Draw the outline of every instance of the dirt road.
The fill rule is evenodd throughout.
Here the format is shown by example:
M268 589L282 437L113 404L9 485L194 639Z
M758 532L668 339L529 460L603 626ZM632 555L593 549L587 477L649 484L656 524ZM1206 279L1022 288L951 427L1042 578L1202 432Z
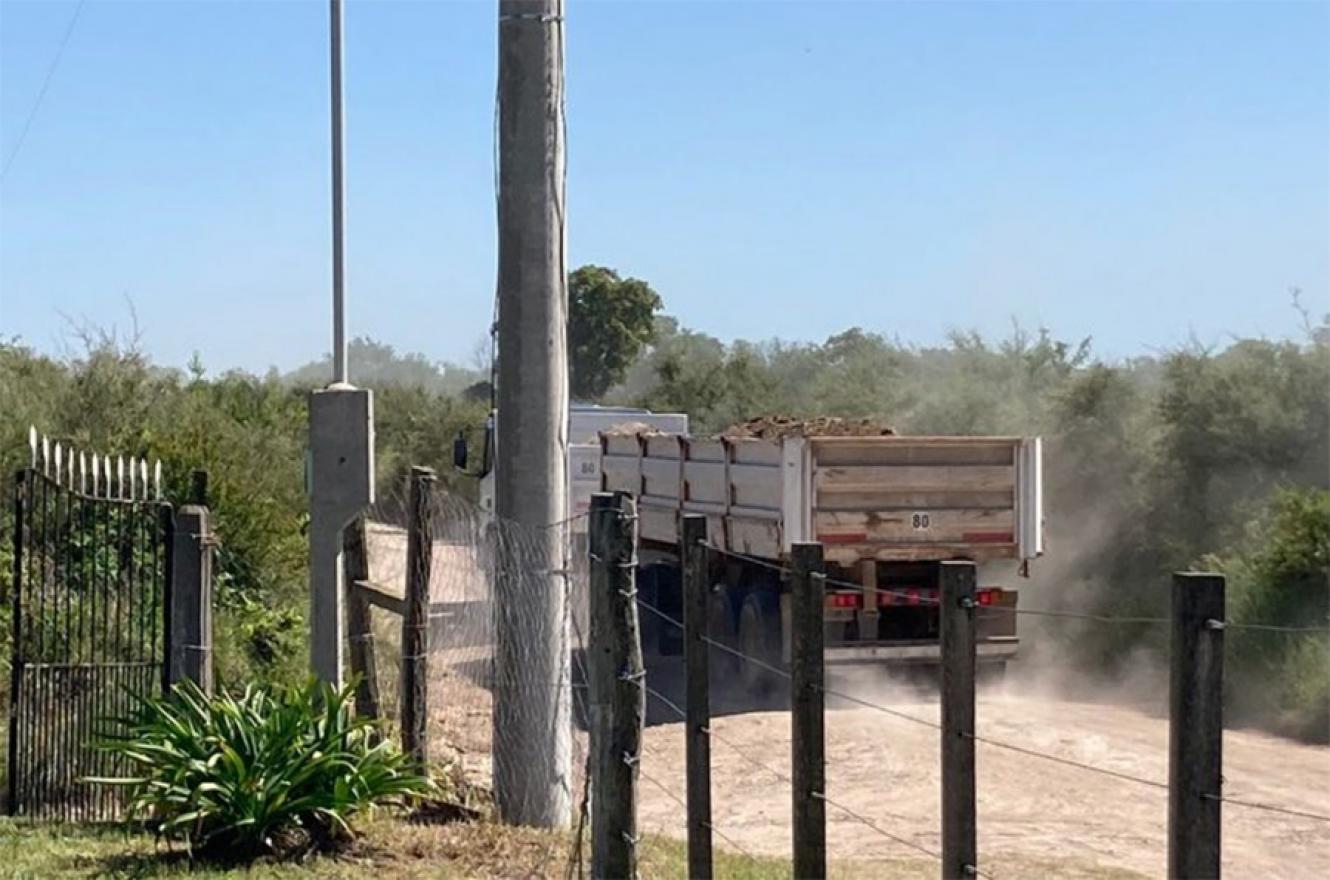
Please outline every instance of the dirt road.
M1041 876L1158 877L1165 874L1167 792L980 744L977 751L981 867L996 878ZM932 850L938 848L939 748L936 731L866 708L836 708L827 717L828 796L910 843ZM980 697L978 734L1146 779L1167 780L1167 720L1137 708L1024 695L1016 684ZM1330 749L1304 745L1255 732L1229 731L1224 741L1226 796L1330 815ZM1224 868L1229 878L1330 877L1330 825L1313 820L1224 806ZM777 855L789 853L789 783L757 767L720 740L713 745L713 802L717 826L749 852ZM916 865L920 876L935 876L936 867L917 851L890 840L829 805L828 845L832 860L880 860ZM789 717L784 711L732 715L714 720L717 735L788 775ZM684 756L682 725L667 723L648 727L643 772L682 795ZM682 837L681 807L649 783L642 786L642 829ZM878 693L873 697L893 709L936 722L939 712L932 696Z
M981 868L998 880L1045 876L1097 878L1160 877L1165 875L1167 796L1165 789L1117 779L979 743L977 750ZM1165 680L1156 668L1111 692L1101 687L1091 702L1089 685L1063 681L1058 687L1019 681L981 692L977 719L980 736L1161 783L1167 780L1168 721L1161 711ZM826 721L829 797L915 847L938 850L939 744L935 729L845 702L831 706ZM789 775L790 721L787 712L754 711L751 704L728 705L716 694L713 727L713 805L717 827L747 852L783 857L789 854L790 785L776 773ZM438 738L463 750L462 765L479 783L489 782L490 710L489 692L490 614L468 615L472 625L451 629L456 645L436 649L431 662ZM1227 731L1223 743L1226 796L1330 816L1330 748L1306 745L1254 731ZM1223 834L1224 868L1229 878L1330 878L1330 823L1225 805ZM855 877L936 877L936 863L926 854L884 836L828 804L828 845L832 861L872 866ZM650 699L642 770L681 799L685 790L683 727L662 702ZM868 681L833 680L832 687L933 723L939 718L935 694ZM684 838L683 810L675 800L644 781L640 817L642 831ZM648 658L648 685L676 703L683 704L682 663L676 658ZM469 575L437 578L435 601L472 601L488 592L485 583ZM436 547L435 561L448 573L473 571L474 565L451 556L466 549ZM372 534L380 558L402 557L399 535ZM574 791L579 793L586 734L577 732ZM379 668L390 671L396 661L389 651ZM726 743L771 768L763 770ZM392 584L394 572L386 570L380 580Z

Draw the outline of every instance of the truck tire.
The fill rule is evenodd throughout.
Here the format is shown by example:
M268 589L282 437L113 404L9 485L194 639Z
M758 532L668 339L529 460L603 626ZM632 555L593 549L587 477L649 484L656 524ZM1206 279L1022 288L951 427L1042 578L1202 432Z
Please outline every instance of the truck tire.
M727 586L720 584L714 587L709 600L708 633L710 640L734 650L738 650L738 644L732 593ZM728 686L739 672L738 659L733 653L711 645L708 662L712 680L721 688Z
M740 660L739 679L747 693L765 703L780 691L781 676L771 670L782 668L779 606L775 595L768 591L751 592L745 599L741 607L739 625L739 651L748 657L757 660L762 664Z

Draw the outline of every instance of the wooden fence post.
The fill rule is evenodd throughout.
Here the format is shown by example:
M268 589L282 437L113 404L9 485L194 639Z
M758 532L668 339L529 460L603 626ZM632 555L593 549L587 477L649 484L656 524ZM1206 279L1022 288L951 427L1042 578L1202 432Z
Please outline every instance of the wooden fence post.
M167 681L170 686L186 680L194 681L205 694L213 691L212 574L212 557L213 537L210 531L208 509L198 504L185 504L174 513L168 589L172 592L167 603L169 611L169 655L167 663Z
M826 877L826 811L825 804L824 633L823 629L825 590L822 547L819 543L800 542L792 545L791 619L792 795L793 876L802 880L818 880Z
M1170 880L1219 877L1221 869L1222 713L1225 595L1225 579L1221 574L1174 573L1172 584L1172 612L1169 751L1168 874Z
M428 718L428 673L430 589L433 535L432 491L436 476L432 469L412 466L410 474L406 592L402 620L401 722L403 751L412 756L420 769L426 768L429 757L427 730Z
M682 517L680 542L683 567L685 676L686 696L685 742L688 845L688 875L691 880L710 880L713 874L713 845L711 819L709 660L708 628L710 597L709 559L706 545L707 521L704 515L689 514Z
M592 877L597 878L635 878L637 874L637 778L645 711L645 685L636 599L636 505L625 493L597 493L592 496L590 517L591 623L589 660L591 716L592 784Z
M376 719L381 718L375 648L371 624L370 606L363 593L361 584L369 580L365 517L361 516L353 520L343 531L343 564L347 606L348 654L350 669L357 682L355 698L356 712L359 717Z
M191 503L202 506L208 506L208 493L209 475L206 469L194 469L191 474Z
M940 578L941 730L942 880L958 880L976 876L977 859L975 753L975 603L976 569L972 562L946 561L941 563Z

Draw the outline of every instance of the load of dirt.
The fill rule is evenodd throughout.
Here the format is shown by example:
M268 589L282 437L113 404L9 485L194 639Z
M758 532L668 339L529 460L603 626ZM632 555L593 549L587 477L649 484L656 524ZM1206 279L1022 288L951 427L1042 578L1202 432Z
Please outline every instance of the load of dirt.
M608 435L625 435L629 436L644 435L653 435L666 433L656 427L643 422L624 422L605 429L601 432Z
M776 439L788 437L848 436L861 437L894 435L894 430L869 419L846 419L834 417L823 417L800 419L782 416L761 416L733 425L722 432L721 436L732 438Z

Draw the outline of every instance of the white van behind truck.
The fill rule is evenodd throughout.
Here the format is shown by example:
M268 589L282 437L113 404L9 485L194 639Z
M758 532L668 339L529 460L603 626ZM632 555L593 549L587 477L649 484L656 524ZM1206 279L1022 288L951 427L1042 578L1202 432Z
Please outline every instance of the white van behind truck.
M689 427L688 415L680 413L657 413L647 409L579 403L572 403L569 412L567 483L567 518L571 519L570 528L573 533L585 534L587 530L586 518L580 515L588 512L592 493L601 491L602 482L601 469L602 447L600 436L604 432L631 425L663 433L687 434ZM479 489L480 506L490 517L494 514L495 477L493 468L489 468L481 478ZM486 448L493 450L492 416L487 427ZM484 461L492 463L493 457L488 451Z

